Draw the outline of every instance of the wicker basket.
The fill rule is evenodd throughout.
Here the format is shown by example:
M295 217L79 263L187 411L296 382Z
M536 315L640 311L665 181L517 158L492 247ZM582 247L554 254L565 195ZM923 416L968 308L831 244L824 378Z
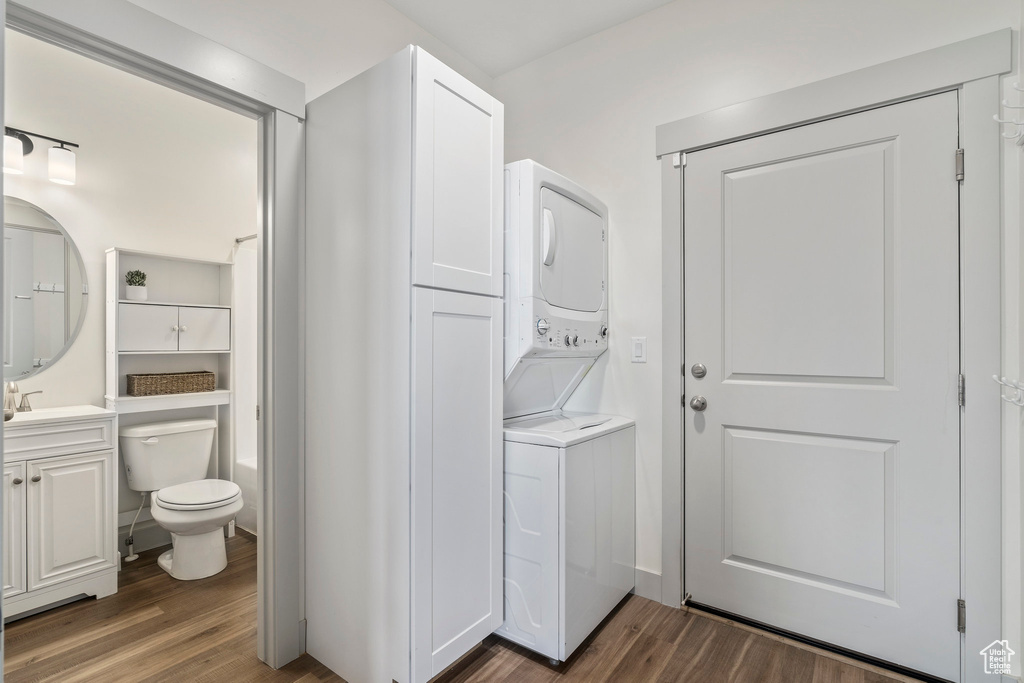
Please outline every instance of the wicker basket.
M215 373L206 371L197 372L140 374L127 374L127 395L132 396L144 396L201 392L214 391L216 387Z

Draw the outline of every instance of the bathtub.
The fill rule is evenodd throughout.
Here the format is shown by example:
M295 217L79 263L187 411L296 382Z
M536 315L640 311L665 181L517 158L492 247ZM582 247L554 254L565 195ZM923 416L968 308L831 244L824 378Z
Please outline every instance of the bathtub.
M257 524L257 503L258 499L257 478L257 461L255 457L236 461L235 466L235 483L240 487L243 500L243 507L236 517L236 525L254 534L258 533Z

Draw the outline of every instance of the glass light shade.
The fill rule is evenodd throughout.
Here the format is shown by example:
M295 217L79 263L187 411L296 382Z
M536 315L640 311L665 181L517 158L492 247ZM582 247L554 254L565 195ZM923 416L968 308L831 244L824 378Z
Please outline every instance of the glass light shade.
M23 145L21 140L14 136L5 134L4 139L4 148L3 171L6 173L23 174L24 170L24 162Z
M48 156L49 178L52 182L64 185L74 185L76 181L76 155L72 150L62 147L53 147L49 149Z

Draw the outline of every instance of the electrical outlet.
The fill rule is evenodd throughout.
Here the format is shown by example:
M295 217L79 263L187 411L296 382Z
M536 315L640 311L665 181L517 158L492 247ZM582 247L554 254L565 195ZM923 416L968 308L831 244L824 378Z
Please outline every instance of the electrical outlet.
M647 363L647 337L631 337L631 361L634 363Z

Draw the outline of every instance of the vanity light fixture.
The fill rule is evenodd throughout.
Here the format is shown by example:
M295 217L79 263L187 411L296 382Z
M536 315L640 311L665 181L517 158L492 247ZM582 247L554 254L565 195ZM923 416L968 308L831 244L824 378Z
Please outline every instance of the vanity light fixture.
M58 144L48 150L48 178L53 182L64 185L74 185L76 181L76 154L71 148L79 148L78 144L44 135L6 126L5 130L4 143L4 158L3 171L9 173L20 174L24 173L24 156L32 152L35 147L30 137L41 138Z

